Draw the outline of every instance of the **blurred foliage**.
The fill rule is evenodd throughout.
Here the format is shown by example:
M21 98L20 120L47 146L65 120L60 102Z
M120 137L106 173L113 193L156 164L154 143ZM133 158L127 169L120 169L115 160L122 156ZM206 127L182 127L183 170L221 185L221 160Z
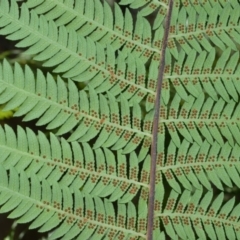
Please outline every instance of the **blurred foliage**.
M6 119L7 117L7 119L12 117L13 115L13 111L3 111L4 105L0 105L0 120Z

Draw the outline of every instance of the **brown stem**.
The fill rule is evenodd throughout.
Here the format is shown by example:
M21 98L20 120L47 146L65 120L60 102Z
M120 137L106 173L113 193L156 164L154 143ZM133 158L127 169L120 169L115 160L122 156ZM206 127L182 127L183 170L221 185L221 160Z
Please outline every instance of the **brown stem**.
M161 88L163 80L165 63L165 53L167 45L168 38L170 25L171 17L173 6L173 0L169 0L169 6L167 15L166 20L164 34L162 44L161 56L160 61L158 79L157 85L157 89L155 103L155 110L153 122L152 139L151 154L151 158L150 181L149 199L148 204L148 212L147 235L147 240L152 240L153 234L154 211L155 191L156 166L157 158L157 144L158 130L158 126L160 119L159 112L160 114L160 106Z

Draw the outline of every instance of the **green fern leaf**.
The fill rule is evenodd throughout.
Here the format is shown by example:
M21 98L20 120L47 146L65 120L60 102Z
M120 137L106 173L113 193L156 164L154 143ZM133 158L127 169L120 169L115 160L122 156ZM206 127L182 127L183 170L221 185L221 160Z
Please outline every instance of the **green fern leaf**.
M44 15L48 21L53 20L57 26L61 26L65 25L68 31L76 30L78 34L82 36L87 36L94 41L98 41L101 45L105 46L110 45L116 50L120 48L124 45L122 52L126 57L131 51L135 58L139 58L144 62L146 62L152 54L160 54L157 44L161 38L157 38L157 31L153 40L151 36L151 29L149 23L142 16L138 16L135 30L133 32L133 19L131 13L127 10L124 17L121 10L117 4L114 5L114 14L110 7L105 1L103 5L98 1L83 1L79 2L67 1L56 1L28 0L26 4L28 8L33 9L38 14Z
M31 228L39 228L39 232L50 232L49 239L147 239L152 240L177 239L239 239L239 204L232 196L237 195L240 187L239 88L239 1L210 0L206 1L184 0L167 1L163 0L122 0L111 7L106 1L94 0L85 1L63 0L27 0L20 3L15 0L1 0L0 5L0 33L10 40L18 42L16 46L26 48L26 53L32 55L35 60L42 62L46 75L40 70L33 71L27 64L24 70L16 63L13 68L5 59L0 65L0 109L11 111L25 121L36 120L35 133L30 129L18 126L13 128L6 124L0 128L0 213L10 212L9 218L17 219L18 223L29 223ZM45 128L45 132L38 131L38 126ZM61 76L51 75L58 72Z
M87 194L82 194L78 189L71 193L68 187L61 187L55 183L51 188L47 180L40 181L33 173L29 180L25 172L18 173L14 168L10 168L9 175L1 164L1 181L0 185L1 193L1 212L13 210L10 217L19 217L18 222L26 222L34 220L29 227L32 228L40 227L39 231L43 232L48 231L57 227L49 239L54 239L65 236L65 239L71 239L76 236L88 239L94 231L97 237L105 236L107 238L115 236L127 237L131 234L136 240L145 236L137 231L134 222L130 221L125 229L125 222L128 215L132 218L136 219L137 213L133 204L128 204L126 209L125 205L118 204L118 213L116 217L113 213L113 206L109 201L104 204L101 199L96 197L92 198ZM113 218L107 218L105 217L113 215ZM72 204L75 199L75 205Z
M3 23L7 23L0 29L0 34L6 35L13 40L18 40L23 39L16 45L19 47L29 47L26 53L31 54L36 54L35 59L41 61L45 61L43 65L49 67L57 66L53 72L64 73L62 77L70 78L75 81L86 82L91 79L91 86L95 88L101 85L101 87L97 88L97 92L109 90L115 96L125 89L123 93L129 99L131 104L135 101L140 102L146 94L151 95L149 99L154 99L155 91L148 90L145 86L145 71L138 69L145 68L144 63L138 59L136 65L138 67L136 76L136 80L132 75L134 72L125 66L123 54L118 54L116 71L115 73L113 63L110 63L114 54L113 48L109 46L106 57L103 47L99 44L96 44L88 38L88 40L78 35L74 30L68 34L65 27L60 27L58 33L58 29L54 22L47 22L46 18L42 16L39 19L34 12L29 13L24 3L22 6L21 16L25 16L19 18L17 13L10 17L12 12L18 11L18 6L14 0L11 1L11 7L9 7L8 0L3 0L0 15ZM153 62L159 59L157 57L153 57ZM11 25L18 26L12 30ZM28 22L29 25L24 25L24 22ZM12 39L11 34L17 37ZM10 20L13 24L8 24ZM130 63L132 63L133 56Z
M230 146L227 142L222 147L215 141L212 146L206 141L204 141L200 148L196 143L191 145L188 141L184 140L178 150L172 141L170 145L169 145L167 157L167 162L165 163L165 167L159 167L158 170L162 172L168 180L169 185L178 192L181 192L177 179L185 189L191 190L193 186L199 190L201 184L210 191L212 187L211 183L215 185L219 189L223 190L223 186L222 183L229 187L233 187L232 183L236 184L239 188L239 178L238 174L239 168L236 160L238 157L239 145Z
M207 1L200 4L195 1L183 1L184 6L173 16L178 16L177 18L173 18L171 22L170 33L168 47L175 58L178 58L177 53L177 45L179 44L181 48L189 55L192 48L200 53L202 52L201 48L202 48L209 52L212 48L211 44L223 50L224 50L228 47L237 52L237 46L239 43L238 22L239 12L238 13L239 6L239 2L234 0L232 1ZM188 24L185 23L187 19Z
M184 137L187 141L191 142L196 141L200 146L202 142L202 137L204 137L209 143L213 143L213 140L215 140L221 145L225 144L224 143L223 139L227 139L232 146L235 141L239 142L238 136L237 134L238 132L235 126L238 121L238 113L232 114L234 109L238 108L238 104L232 100L227 104L221 97L216 103L209 97L205 98L203 94L196 99L191 96L188 97L187 101L182 104L180 96L176 94L170 106L168 114L162 121L167 128L169 132L172 137L175 144L178 148L180 145L180 136ZM237 132L233 133L233 129L236 129ZM187 118L187 121L183 120Z
M39 132L38 137L28 128L26 132L19 126L17 137L11 128L6 125L5 130L0 127L1 136L0 140L1 158L1 163L6 170L13 166L18 173L24 171L29 178L32 174L37 174L39 181L46 179L50 185L56 182L62 187L67 187L71 190L82 189L82 191L88 193L93 196L98 196L103 197L110 196L109 201L113 201L117 200L122 203L128 202L138 193L139 189L148 187L147 180L149 173L144 170L140 182L138 176L139 172L138 159L134 152L130 154L129 161L119 150L116 157L109 149L102 149L92 150L89 144L85 143L81 146L76 142L69 143L62 138L60 142L55 135L50 134L50 142L43 133ZM128 174L127 170L128 160L130 165ZM93 159L98 159L95 165ZM147 159L145 164L149 164L149 159Z
M238 234L239 221L235 220L236 212L239 208L239 204L234 207L234 199L232 199L223 204L223 194L218 195L216 199L212 202L213 194L209 192L201 199L203 191L202 189L197 191L191 196L189 191L185 191L179 196L176 192L172 191L167 201L167 203L163 213L157 214L163 223L167 232L172 239L175 239L179 237L182 239L195 239L194 230L200 239L207 239L207 235L212 239L231 239L231 237L235 238L235 233Z
M143 16L145 16L149 15L155 11L158 11L158 13L155 19L154 24L154 29L155 29L159 28L162 22L166 16L167 12L168 4L168 0L121 0L120 3L120 4L125 5L130 4L130 8L134 9L143 8L140 10L140 14ZM176 6L178 5L178 1L176 1Z
M136 104L134 104L133 119L130 119L130 107L127 100L123 97L121 99L121 113L118 104L113 96L109 93L107 100L102 94L99 99L95 91L89 88L88 96L84 90L79 93L75 85L69 79L68 83L71 94L68 93L67 87L60 77L56 82L50 74L45 78L42 73L38 71L35 85L34 76L30 69L27 66L24 73L16 63L14 72L6 61L2 64L1 79L1 84L0 103L6 103L4 110L8 110L18 108L14 116L20 116L25 115L23 120L28 121L38 118L37 125L47 125L47 129L58 129L56 134L61 135L71 131L72 132L68 140L86 142L92 139L98 134L99 135L94 146L96 148L102 146L107 147L111 147L116 150L123 149L124 153L129 153L142 143L142 146L146 153L141 159L145 157L150 145L146 145L143 141L150 141L151 135L151 129L149 120L147 115L142 128L141 123L141 108ZM25 78L28 82L24 85ZM114 103L108 107L110 102Z
M204 91L216 101L220 95L226 102L230 102L230 97L234 99L237 103L239 94L238 85L238 74L239 70L237 64L239 53L237 52L230 56L231 49L227 48L218 59L217 62L214 62L216 55L214 48L208 54L204 51L197 56L196 51L192 50L188 56L182 50L179 54L178 62L177 60L172 68L170 63L173 61L170 56L167 59L167 63L165 69L166 74L165 79L166 83L164 84L169 84L168 81L172 83L177 92L182 99L187 100L189 94L190 94L197 98L200 93ZM165 93L164 101L166 105L169 100L169 93Z

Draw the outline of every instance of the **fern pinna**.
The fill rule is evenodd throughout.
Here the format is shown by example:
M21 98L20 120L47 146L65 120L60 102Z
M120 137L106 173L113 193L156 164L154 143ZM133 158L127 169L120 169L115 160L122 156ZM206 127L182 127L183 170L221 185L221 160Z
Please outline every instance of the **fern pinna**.
M16 47L24 49L34 62L39 62L39 69L17 63L11 64L5 58L0 65L0 118L7 111L11 111L14 117L20 117L25 122L24 126L12 126L10 121L3 119L8 124L0 124L0 213L11 212L7 217L15 219L17 223L29 223L29 228L37 228L41 232L49 232L48 239L130 239L161 239L240 239L240 205L233 195L239 193L240 181L239 160L240 156L239 101L240 88L239 81L240 5L238 0L173 0L121 0L110 6L107 1L93 0L0 0L0 33L10 41L17 41ZM24 127L34 119L36 127ZM160 101L160 108L154 103ZM162 83L157 82L163 76Z

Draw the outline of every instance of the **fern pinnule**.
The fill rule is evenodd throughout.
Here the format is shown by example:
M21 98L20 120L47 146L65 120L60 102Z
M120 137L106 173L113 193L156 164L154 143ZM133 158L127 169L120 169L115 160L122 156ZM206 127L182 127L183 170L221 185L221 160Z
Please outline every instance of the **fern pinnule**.
M211 145L215 140L222 146L226 140L230 145L234 145L234 141L235 142L239 143L239 131L238 127L239 117L239 113L233 113L234 109L239 109L239 105L232 100L228 104L220 97L218 101L214 102L212 98L210 97L205 98L204 94L202 94L196 99L191 96L188 97L187 101L182 104L181 99L178 95L176 95L170 105L168 113L166 111L166 106L162 108L162 115L167 116L162 120L162 124L166 126L176 145L178 148L180 145L180 138L182 137L188 141L191 142L195 141L197 144L202 145L202 139L206 139Z
M211 184L215 185L218 189L223 190L222 183L231 188L233 183L239 186L238 166L237 161L239 155L235 152L239 151L238 143L240 143L239 116L239 111L240 105L232 99L227 101L219 97L216 102L210 97L202 93L196 98L190 95L185 102L177 93L174 97L169 105L162 104L161 109L161 120L159 128L161 129L163 136L159 138L163 141L166 136L171 136L171 140L167 152L163 147L159 148L159 158L158 167L159 171L163 173L171 187L177 192L181 192L181 186L189 190L193 187L198 188L201 184L209 190L212 188ZM219 61L222 61L220 57ZM233 173L231 176L231 170Z
M175 15L176 17L172 19L171 23L169 41L168 45L170 51L176 59L178 58L177 49L178 44L188 55L193 48L199 53L202 53L202 48L208 52L212 50L212 46L217 47L223 51L227 48L230 48L236 52L240 43L240 37L238 29L239 13L239 2L235 1L226 1L222 7L221 1L213 1L211 6L210 1L203 2L204 7L187 4L181 8Z
M121 204L117 204L117 212L116 215L112 203L107 200L104 201L97 197L92 198L86 193L82 193L78 189L71 192L69 188L62 186L55 182L51 187L48 181L44 179L40 181L36 175L32 173L29 179L24 171L18 173L14 168L10 168L9 175L2 164L0 168L1 178L1 183L0 187L1 191L1 213L13 210L9 216L11 218L18 218L17 222L22 223L33 221L29 228L40 228L39 231L44 232L54 230L49 239L56 239L60 237L63 239L72 239L77 235L84 239L88 239L94 232L96 236L100 238L104 236L108 238L119 236L126 237L130 235L135 239L144 238L144 234L136 231L136 221L138 213L132 203L125 205ZM132 221L126 225L128 215L131 216Z
M121 0L119 4L124 5L129 5L130 8L135 9L139 9L140 7L139 14L142 16L147 16L157 11L156 17L155 17L153 25L153 29L158 29L161 25L163 21L166 16L168 7L168 0ZM176 6L178 5L178 1L175 1L176 3L175 7Z
M165 71L165 79L163 85L163 100L165 104L168 104L170 97L170 92L171 88L170 85L174 87L179 96L187 102L188 95L191 95L196 98L203 92L210 96L215 101L217 101L219 97L223 98L226 102L230 102L232 98L236 103L238 100L240 91L238 82L240 69L237 65L239 56L238 52L231 54L231 49L227 47L221 54L216 61L217 52L212 48L208 53L203 51L198 55L195 50L191 50L189 54L187 54L183 51L179 52L178 60L174 62L169 52L167 53Z
M214 7L216 9L220 11L225 7L225 6L231 4L229 5L233 6L233 7L238 5L238 0L226 1L216 1L212 0L208 1L203 1L199 2L191 0L181 0L182 6L183 7L190 13L192 10L192 6L196 10L198 14L200 14L202 9L204 9L209 15ZM176 1L179 2L181 1Z
M164 166L158 166L157 171L165 176L169 184L176 192L181 193L181 188L179 183L186 189L190 191L194 188L199 189L201 185L210 191L213 185L222 191L226 187L233 187L233 183L239 187L239 167L237 161L239 157L239 147L236 143L233 147L228 142L221 146L216 142L211 145L205 140L200 147L195 141L192 145L187 140L183 140L179 148L176 147L172 140L170 143L166 155Z
M157 213L156 216L158 216L163 223L163 225L168 235L173 239L179 238L184 239L195 239L195 232L199 238L204 239L208 237L212 239L235 239L235 236L239 237L239 223L238 218L240 205L235 205L235 199L233 198L225 202L223 193L219 194L213 201L213 192L209 191L205 194L202 189L194 191L196 192L191 196L191 192L186 190L180 195L174 191L171 191L170 195L167 201L166 207L162 213Z
M93 42L90 38L86 39L77 34L75 31L67 32L66 28L62 26L58 29L54 22L48 22L44 16L38 17L33 10L30 14L25 4L22 4L21 18L18 13L12 15L12 13L18 12L18 6L15 0L11 1L10 7L7 0L2 0L0 14L3 26L0 30L0 34L7 35L10 40L22 40L16 45L19 47L28 47L26 53L31 54L36 54L34 60L44 61L44 66L51 67L55 67L53 71L58 73L62 73L64 78L71 78L72 80L87 83L91 78L91 86L97 88L97 92L104 92L109 91L115 96L121 94L130 101L130 105L134 102L139 102L148 94L154 95L154 91L148 90L145 85L145 68L144 63L140 60L135 60L132 55L128 57L127 64L125 63L123 54L120 53L116 61L115 57L115 53L110 45L106 51L101 44ZM153 62L159 57L153 57ZM17 26L12 29L12 25ZM26 22L29 24L24 24Z
M28 8L33 9L38 14L44 15L48 21L53 20L57 26L66 26L67 31L77 31L78 34L82 36L87 36L95 42L98 42L105 47L110 44L115 51L123 46L122 52L125 57L131 52L135 58L138 58L145 63L153 54L159 55L160 42L161 36L156 30L155 36L152 40L151 28L149 23L142 16L138 15L134 30L133 19L131 13L127 10L124 16L118 4L114 4L114 13L106 1L103 5L98 1L77 1L74 3L71 1L53 1L48 0L44 1L40 0L28 0L26 4Z
M83 90L79 92L73 81L69 80L67 86L59 76L56 82L49 73L46 78L39 70L36 78L27 65L24 73L19 65L15 63L15 69L13 72L10 65L5 60L2 66L0 65L1 86L0 89L0 103L5 105L4 110L11 110L17 108L13 116L24 116L23 121L29 121L38 118L37 125L47 125L46 129L57 129L56 135L62 135L70 131L70 135L67 141L75 141L86 142L95 138L95 143L94 148L102 147L111 147L115 150L123 149L123 153L129 153L135 149L140 145L142 145L141 155L140 159L143 160L148 152L151 140L151 111L147 114L144 121L141 120L142 111L138 103L134 103L132 108L123 96L120 100L120 105L110 93L106 97L103 95L97 95L95 91L90 87L88 92Z
M46 179L51 187L55 181L62 187L67 187L72 191L80 189L83 193L87 193L93 196L105 197L109 196L109 201L114 201L118 200L119 203L125 203L130 201L138 192L142 188L148 188L147 180L149 173L145 169L141 174L141 178L138 177L139 171L137 155L133 152L127 157L119 151L116 152L117 156L111 151L105 148L99 148L95 150L91 149L90 145L86 143L80 144L76 142L69 143L63 138L59 139L51 133L49 141L41 131L36 136L29 128L25 131L20 127L17 128L17 137L12 129L6 125L4 129L0 126L0 134L1 164L7 170L13 167L20 174L23 170L28 177L35 173L40 181ZM144 165L149 164L149 157L146 158Z

